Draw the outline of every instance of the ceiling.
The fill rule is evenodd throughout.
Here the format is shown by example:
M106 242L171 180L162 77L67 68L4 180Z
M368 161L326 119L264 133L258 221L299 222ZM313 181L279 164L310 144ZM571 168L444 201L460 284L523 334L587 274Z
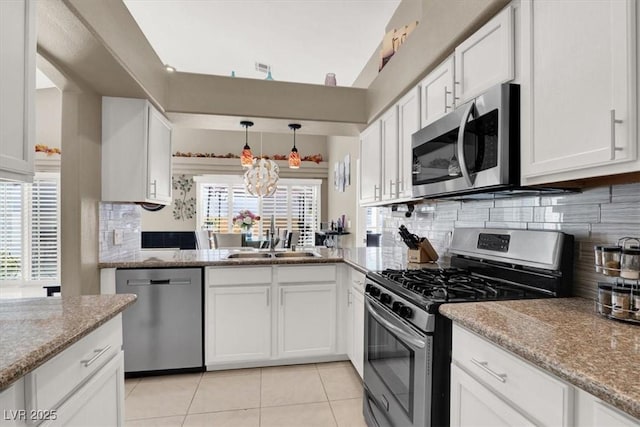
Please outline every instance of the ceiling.
M324 85L326 73L335 73L338 86L351 86L382 40L386 26L401 0L124 0L125 4L162 61L183 72L229 76L233 71L237 77L265 79L266 74L255 69L255 62L270 64L273 80Z

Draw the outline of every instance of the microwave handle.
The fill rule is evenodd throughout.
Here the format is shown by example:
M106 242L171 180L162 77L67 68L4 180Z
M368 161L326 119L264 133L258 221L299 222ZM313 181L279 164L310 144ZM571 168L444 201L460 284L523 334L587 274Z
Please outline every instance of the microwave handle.
M462 119L459 130L457 145L457 149L458 159L460 166L461 171L464 178L466 182L469 187L473 187L473 181L470 174L468 170L464 152L464 139L465 131L468 119L472 115L475 105L475 100L468 105L463 114Z

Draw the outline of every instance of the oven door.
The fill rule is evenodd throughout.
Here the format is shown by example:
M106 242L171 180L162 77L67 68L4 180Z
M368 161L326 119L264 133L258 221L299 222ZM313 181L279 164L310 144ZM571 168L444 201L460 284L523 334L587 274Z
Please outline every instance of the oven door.
M414 134L412 138L413 174L413 195L423 197L452 193L462 194L476 192L480 189L519 183L519 139L516 135L519 130L517 85L499 85Z
M431 384L431 371L432 337L421 333L390 310L367 295L366 306L365 329L364 381L365 387L364 412L368 426L430 426Z

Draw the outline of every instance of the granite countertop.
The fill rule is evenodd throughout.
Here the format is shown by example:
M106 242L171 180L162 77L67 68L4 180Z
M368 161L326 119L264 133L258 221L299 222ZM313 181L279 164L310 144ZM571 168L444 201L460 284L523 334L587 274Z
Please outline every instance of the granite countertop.
M160 250L154 251L142 250L130 255L104 260L99 263L99 268L138 268L181 267L227 266L242 265L287 264L330 263L344 262L365 273L372 271L378 271L388 268L422 268L430 266L446 266L446 261L435 264L415 264L407 263L407 252L405 248L384 248L380 247L333 249L318 247L311 248L298 248L298 252L311 251L319 253L321 257L303 258L269 258L263 259L255 258L233 259L225 259L230 254L238 251L228 250Z
M97 295L59 298L55 297L5 300L0 300L0 372L0 391L70 346L118 314L135 301L136 296L129 294Z
M550 299L448 304L440 306L440 312L454 321L543 369L592 394L636 418L640 418L640 385L636 382L640 363L640 330L638 326L603 318L595 313L593 301L581 298Z

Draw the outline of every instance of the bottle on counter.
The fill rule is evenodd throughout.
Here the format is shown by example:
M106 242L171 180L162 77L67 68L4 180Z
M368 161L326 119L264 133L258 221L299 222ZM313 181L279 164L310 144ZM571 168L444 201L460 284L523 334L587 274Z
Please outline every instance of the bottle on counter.
M631 247L622 249L621 254L621 269L620 276L625 279L636 280L640 279L640 248L635 247Z
M616 318L621 319L628 319L630 314L631 304L631 289L622 287L613 287L612 292L612 302L611 315Z
M618 246L603 246L602 249L602 266L603 274L608 276L617 277L620 275L620 263L621 259L622 247Z
M612 285L607 283L598 283L598 312L603 315L607 315L611 314L612 298Z

